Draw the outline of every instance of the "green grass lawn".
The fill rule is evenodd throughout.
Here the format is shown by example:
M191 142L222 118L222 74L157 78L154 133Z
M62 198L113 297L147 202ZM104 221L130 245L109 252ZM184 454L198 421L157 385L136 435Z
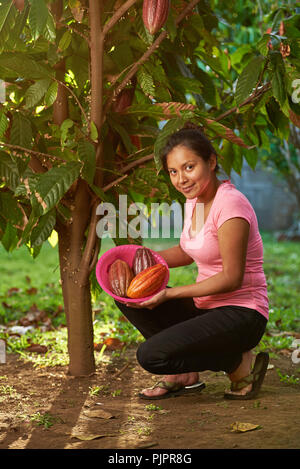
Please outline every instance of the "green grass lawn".
M52 353L48 355L47 364L54 363L67 362L66 341L66 328L60 328L65 322L61 289L57 247L53 248L49 243L45 243L38 257L34 260L25 247L8 254L0 245L1 278L0 291L0 338L1 336L1 326L24 317L33 308L45 311L51 319L56 330L44 332L37 328L33 333L27 333L25 337L11 339L7 337L9 351L16 351L22 354L27 344L28 336L34 342L50 345ZM300 243L294 242L277 242L271 233L262 233L264 245L264 268L267 280L270 305L270 319L268 325L268 330L289 331L300 331ZM135 343L143 338L130 323L122 321L122 315L116 307L113 300L104 292L97 290L93 294L94 324L95 342L102 342L104 337L114 337L126 343ZM196 265L192 265L184 267L171 269L169 285L189 284L194 282L197 274ZM291 345L292 337L278 336L276 337L265 335L261 343L261 347L285 348ZM178 243L178 239L154 240L147 239L145 245L155 250L161 250ZM104 239L100 255L115 244L110 240ZM35 364L46 359L40 356L35 358ZM101 359L104 350L100 354Z

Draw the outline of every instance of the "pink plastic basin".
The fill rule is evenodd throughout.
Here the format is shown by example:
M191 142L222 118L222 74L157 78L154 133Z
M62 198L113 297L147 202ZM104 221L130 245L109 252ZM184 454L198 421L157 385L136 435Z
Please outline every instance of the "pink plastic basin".
M103 290L111 296L118 301L129 303L137 303L142 302L150 298L166 287L169 279L169 270L168 266L166 262L159 254L154 251L150 249L154 258L156 262L162 264L166 266L167 270L166 276L162 285L154 294L143 298L133 299L125 297L120 297L116 295L111 291L108 278L108 271L110 266L115 260L120 259L125 261L132 267L134 256L137 249L142 246L136 245L122 245L111 248L107 251L100 257L96 266L96 277L99 284Z

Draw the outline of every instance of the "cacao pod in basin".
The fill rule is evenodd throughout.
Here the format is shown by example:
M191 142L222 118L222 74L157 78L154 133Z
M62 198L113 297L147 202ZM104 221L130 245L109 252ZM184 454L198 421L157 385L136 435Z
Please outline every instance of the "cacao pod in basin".
M163 283L167 272L166 266L160 264L156 264L149 267L142 271L133 278L131 282L127 291L127 296L134 299L146 297L151 295L159 289Z
M113 262L109 268L108 276L111 289L114 294L121 297L126 297L126 293L129 286L134 276L132 270L126 261L120 260L122 259L118 259Z
M170 0L143 0L143 20L144 24L147 29L152 35L161 29L167 20L170 6Z
M136 275L145 269L157 263L153 256L151 250L145 247L142 247L137 249L133 260L132 268L134 275Z

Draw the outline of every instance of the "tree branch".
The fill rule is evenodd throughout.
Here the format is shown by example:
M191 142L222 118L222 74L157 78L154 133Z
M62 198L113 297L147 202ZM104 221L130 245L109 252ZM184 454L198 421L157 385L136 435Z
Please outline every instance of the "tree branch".
M58 79L56 78L54 78L54 82L55 81L60 85L66 89L74 98L83 115L86 122L89 126L89 120L79 100L71 88L70 88L64 83Z
M105 36L108 32L118 21L128 10L131 6L135 4L138 0L127 0L121 7L116 10L116 11L106 24L104 25L102 33L103 37L105 37Z
M219 121L238 111L238 109L248 104L249 104L258 98L267 91L271 88L271 84L267 83L266 85L262 86L263 87L255 92L242 103L238 106L236 106L220 115L216 118L213 120L218 121Z
M77 30L75 26L76 23L66 24L68 23L60 22L61 21L57 22L57 25L60 26L66 27L66 28L82 37L87 43L90 47L90 44L89 37L85 36L85 34Z
M0 146L3 146L11 149L16 150L22 151L29 154L34 155L37 157L43 158L44 162L45 162L46 157L47 158L58 161L64 163L68 162L64 160L53 155L48 154L29 149L22 147L18 145L14 145L2 142L1 140L0 142Z
M109 108L120 92L124 89L127 84L136 73L140 66L148 60L148 59L159 46L161 43L168 35L167 31L162 31L153 43L138 61L134 64L129 72L122 81L113 92L109 99L107 101L104 110L104 116L103 123ZM199 2L201 0L193 0L178 16L175 21L176 26L184 19Z

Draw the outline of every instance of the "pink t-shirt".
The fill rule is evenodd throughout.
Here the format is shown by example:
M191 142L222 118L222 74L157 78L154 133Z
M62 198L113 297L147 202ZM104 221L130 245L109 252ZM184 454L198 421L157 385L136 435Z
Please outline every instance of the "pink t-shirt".
M204 225L195 237L190 236L191 219L197 199L186 199L184 224L180 240L180 246L196 263L198 267L198 275L196 281L199 282L222 271L223 266L219 248L217 231L226 220L237 217L244 218L250 225L245 271L242 286L234 291L202 297L194 297L194 303L199 308L208 309L228 305L235 305L247 307L258 311L268 319L269 313L266 278L263 269L263 246L258 227L256 215L248 199L228 180L222 182L218 189Z

